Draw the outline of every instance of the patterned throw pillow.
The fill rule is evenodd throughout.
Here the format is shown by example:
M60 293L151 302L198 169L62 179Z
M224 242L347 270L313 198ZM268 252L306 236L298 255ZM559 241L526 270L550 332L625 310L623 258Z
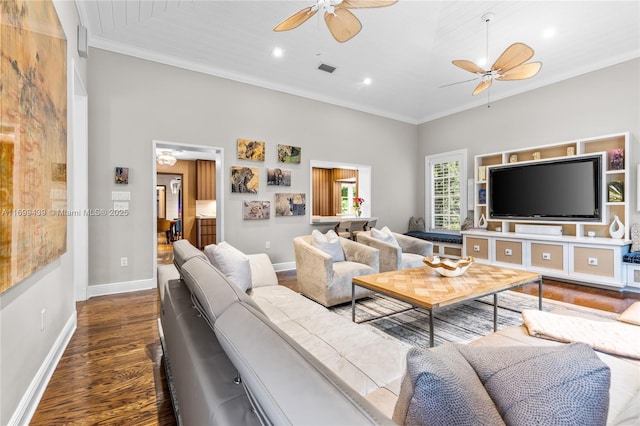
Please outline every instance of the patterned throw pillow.
M589 346L583 343L547 347L523 346L501 347L476 347L460 345L459 350L476 372L505 422L512 425L531 424L602 425L606 424L609 405L610 370Z
M333 230L329 230L326 235L317 230L312 230L312 246L317 248L330 255L335 263L345 261L344 252L338 236Z
M640 251L640 224L635 223L631 225L631 235L632 245L630 251L632 252L636 252Z
M435 348L429 349L414 347L408 351L406 374L402 382L399 396L393 415L394 423L412 425L424 424L440 426L461 425L505 425L493 403L473 369L461 354L456 345L446 344Z
M409 225L408 230L410 232L416 231L421 232L425 232L425 223L424 219L420 217L416 218L412 216L409 221Z

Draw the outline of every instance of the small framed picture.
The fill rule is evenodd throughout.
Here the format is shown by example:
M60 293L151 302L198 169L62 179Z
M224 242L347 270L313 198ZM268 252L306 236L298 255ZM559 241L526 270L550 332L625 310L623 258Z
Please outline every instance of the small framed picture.
M272 186L270 185L283 186L291 186L291 170L287 170L278 168L267 168L267 185Z
M610 151L609 155L610 165L611 170L624 170L624 151L621 147Z
M270 211L271 201L258 201L244 200L243 203L243 220L262 220L270 218Z
M118 184L128 184L128 170L130 170L126 167L116 167L115 170L115 183Z
M244 139L237 139L237 149L238 159L241 159L253 161L265 161L265 142L261 141L252 140Z
M277 147L278 161L284 163L301 163L301 147L292 146L288 145L284 145L278 144Z

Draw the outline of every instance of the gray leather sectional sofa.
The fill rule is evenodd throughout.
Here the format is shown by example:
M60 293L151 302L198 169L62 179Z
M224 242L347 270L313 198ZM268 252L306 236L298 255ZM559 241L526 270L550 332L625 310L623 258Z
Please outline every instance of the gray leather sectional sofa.
M265 424L393 424L388 414L384 414L355 389L359 384L364 393L377 385L361 384L368 373L367 368L381 369L372 362L359 368L357 362L341 356L337 364L351 364L347 376L353 383L349 384L271 321L252 297L241 291L210 263L205 255L190 244L181 243L174 246L175 265L162 265L158 271L161 300L160 333L171 378L172 393L180 423L187 425L230 424L238 425ZM284 300L293 295L309 303L316 304L290 290L291 295L282 293L286 288L277 285L277 278L275 285L262 286L274 288L275 296L269 298L264 290L257 298L274 314L273 299ZM367 340L368 327L362 327L367 346L377 339L399 350L395 358L403 360L407 350L393 340L374 334ZM403 364L394 367L388 381L399 379L405 369ZM252 258L252 272L260 273L260 260L260 256ZM375 357L375 353L362 348L358 354L369 352L366 356ZM353 324L336 315L337 319L349 327ZM261 289L254 281L255 290ZM311 340L308 335L303 340Z
M213 265L204 253L183 240L174 243L174 265L161 265L158 269L158 283L161 301L159 328L179 424L190 425L315 424L332 425L394 424L392 418L406 368L407 348L394 339L365 324L355 324L331 312L324 307L279 284L267 255L248 255L251 273L251 288L246 292L241 290ZM610 400L607 425L640 425L640 362L597 352L598 356L611 370ZM545 346L562 344L529 336L524 326L503 329L473 342L471 346Z

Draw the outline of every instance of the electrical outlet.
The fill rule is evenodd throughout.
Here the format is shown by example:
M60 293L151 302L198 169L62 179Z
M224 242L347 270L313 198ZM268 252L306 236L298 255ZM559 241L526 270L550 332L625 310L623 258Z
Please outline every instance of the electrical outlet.
M598 258L593 257L589 257L588 260L588 264L593 266L597 266L598 264Z
M266 241L265 246L266 249L270 249L271 247L270 241Z
M120 262L121 266L124 267L128 266L128 258L126 257L121 257Z
M551 254L549 253L543 252L542 255L542 259L545 260L551 260Z
M45 327L45 314L46 310L44 307L41 311L41 331L43 331Z

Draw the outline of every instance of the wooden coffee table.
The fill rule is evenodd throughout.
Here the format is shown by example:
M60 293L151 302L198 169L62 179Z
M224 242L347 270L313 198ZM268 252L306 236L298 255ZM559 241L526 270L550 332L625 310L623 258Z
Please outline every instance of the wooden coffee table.
M410 304L415 307L429 311L429 317L430 347L434 346L433 319L433 310L462 303L489 295L493 295L494 312L493 317L494 331L497 331L497 293L538 281L538 309L542 310L542 278L540 274L527 271L494 266L485 264L473 263L464 274L458 277L443 277L428 266L355 277L352 281L352 321L355 321L355 286L363 287Z

